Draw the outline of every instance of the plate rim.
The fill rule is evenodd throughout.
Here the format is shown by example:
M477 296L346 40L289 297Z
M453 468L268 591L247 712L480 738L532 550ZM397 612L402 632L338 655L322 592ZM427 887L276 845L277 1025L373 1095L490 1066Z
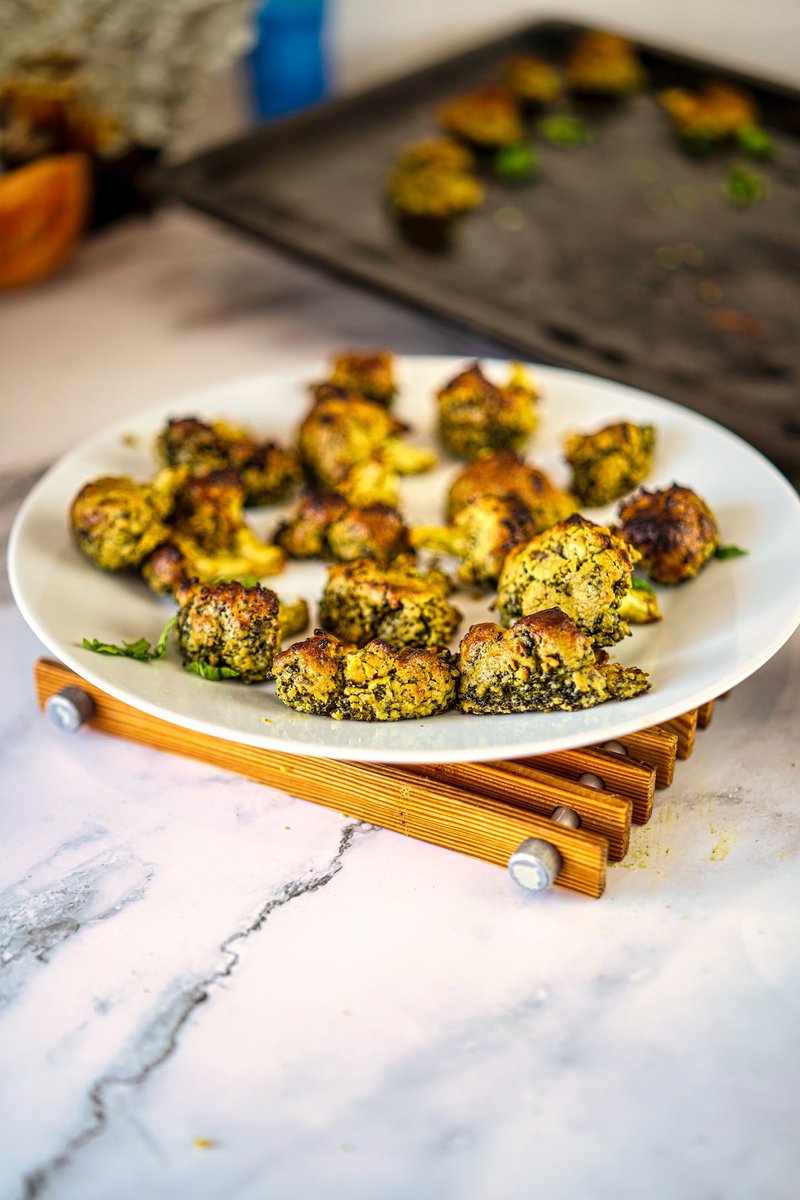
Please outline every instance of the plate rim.
M100 444L126 431L126 426L164 416L167 410L189 402L196 408L227 390L246 389L262 381L273 385L284 377L295 381L300 371L311 379L316 371L326 369L327 361L298 359L296 363L249 374L188 391L146 407L107 424L54 461L24 499L14 519L8 540L7 569L13 598L24 620L44 646L72 671L103 692L132 707L172 725L225 741L269 751L340 761L394 764L424 764L498 761L599 744L677 717L722 695L757 671L784 646L800 624L800 591L784 622L758 652L749 656L716 680L690 693L690 702L668 703L648 714L644 725L622 704L619 719L608 721L601 736L588 742L585 733L563 733L550 740L504 742L499 752L492 746L447 751L421 750L413 756L403 748L389 748L380 752L380 758L370 747L329 745L286 738L271 738L268 731L233 730L198 716L179 714L143 697L132 698L130 692L87 664L45 629L29 602L20 579L20 547L27 519L54 476ZM678 403L636 387L585 372L530 362L530 366L546 386L548 378L568 383L572 379L610 387L679 413L682 419L711 430L764 467L800 516L800 497L781 471L749 442L717 422ZM397 360L441 364L445 371L468 355L396 354ZM510 359L481 355L479 361L488 366L507 363ZM414 718L422 723L434 718ZM413 725L411 721L393 724Z

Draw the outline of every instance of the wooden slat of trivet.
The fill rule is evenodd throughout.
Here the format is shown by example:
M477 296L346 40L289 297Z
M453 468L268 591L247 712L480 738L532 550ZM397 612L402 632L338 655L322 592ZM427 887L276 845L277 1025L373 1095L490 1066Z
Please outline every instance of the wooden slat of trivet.
M273 752L201 734L160 720L111 697L53 660L40 660L35 669L38 702L42 708L48 697L66 686L80 687L91 695L96 708L89 725L117 736L237 772L255 780L377 825L505 867L511 854L527 837L541 837L557 846L564 863L555 883L594 898L602 894L605 884L608 844L604 838L581 829L574 830L493 799L391 766L339 762Z
M677 735L677 758L686 759L691 756L694 748L698 724L698 710L696 709L683 715L661 723L661 727Z
M568 780L554 777L525 763L500 761L495 763L415 765L410 770L504 802L548 817L560 804L572 808L581 818L581 827L606 839L609 847L609 860L620 861L628 851L633 806L629 799L580 785Z
M672 784L677 754L678 734L657 726L615 738L634 756L656 768L655 785L657 789L667 788Z
M698 716L697 723L699 729L703 729L707 728L711 721L714 709L715 701L711 700L700 706L697 711Z
M652 814L656 776L656 768L640 760L592 747L584 749L563 751L520 760L525 763L549 771L562 778L577 781L582 774L591 773L602 780L607 791L629 799L632 803L632 821L640 825L646 824Z

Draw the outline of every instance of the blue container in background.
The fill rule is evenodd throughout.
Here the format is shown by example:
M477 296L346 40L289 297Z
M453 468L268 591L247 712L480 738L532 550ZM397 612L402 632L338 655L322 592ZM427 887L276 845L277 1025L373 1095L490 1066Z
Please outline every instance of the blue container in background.
M325 43L325 0L267 0L256 12L256 42L248 57L254 114L257 120L267 120L300 110L321 100L328 94L329 75Z

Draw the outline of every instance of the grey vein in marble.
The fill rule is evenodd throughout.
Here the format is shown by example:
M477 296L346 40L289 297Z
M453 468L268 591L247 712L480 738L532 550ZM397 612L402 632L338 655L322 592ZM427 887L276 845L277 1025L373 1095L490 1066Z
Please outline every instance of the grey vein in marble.
M226 960L224 964L183 989L159 1011L137 1040L136 1049L139 1064L127 1072L109 1072L96 1079L88 1094L91 1117L86 1127L68 1141L65 1147L45 1163L27 1174L23 1181L23 1200L33 1200L42 1196L59 1172L71 1163L82 1148L99 1137L107 1126L107 1096L110 1090L118 1087L137 1088L176 1052L181 1031L199 1006L208 1001L212 987L233 974L241 958L233 947L261 929L274 911L302 896L317 892L332 880L342 868L344 856L353 843L357 833L371 831L371 826L357 822L344 825L336 853L324 869L306 878L288 881L259 910L251 922L225 939L218 950Z
M106 830L98 830L67 843L29 871L23 879L0 893L0 1007L10 1002L24 986L29 977L29 959L45 964L51 951L87 926L107 919L143 897L152 875L152 867L122 847L95 849L96 843L106 838Z

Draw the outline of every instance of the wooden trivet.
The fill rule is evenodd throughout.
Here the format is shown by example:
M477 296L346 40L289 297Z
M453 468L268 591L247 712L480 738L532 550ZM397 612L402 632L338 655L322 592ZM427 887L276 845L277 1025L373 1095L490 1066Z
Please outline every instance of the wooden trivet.
M709 725L714 701L669 722L595 746L510 761L488 763L403 766L353 763L270 751L198 733L152 716L111 697L55 660L40 659L35 668L37 699L65 729L85 724L107 733L223 768L358 819L499 865L508 867L523 886L546 886L549 882L597 898L605 888L607 861L620 861L628 851L631 823L646 824L652 813L655 789L671 785L676 759L691 755L697 730Z

